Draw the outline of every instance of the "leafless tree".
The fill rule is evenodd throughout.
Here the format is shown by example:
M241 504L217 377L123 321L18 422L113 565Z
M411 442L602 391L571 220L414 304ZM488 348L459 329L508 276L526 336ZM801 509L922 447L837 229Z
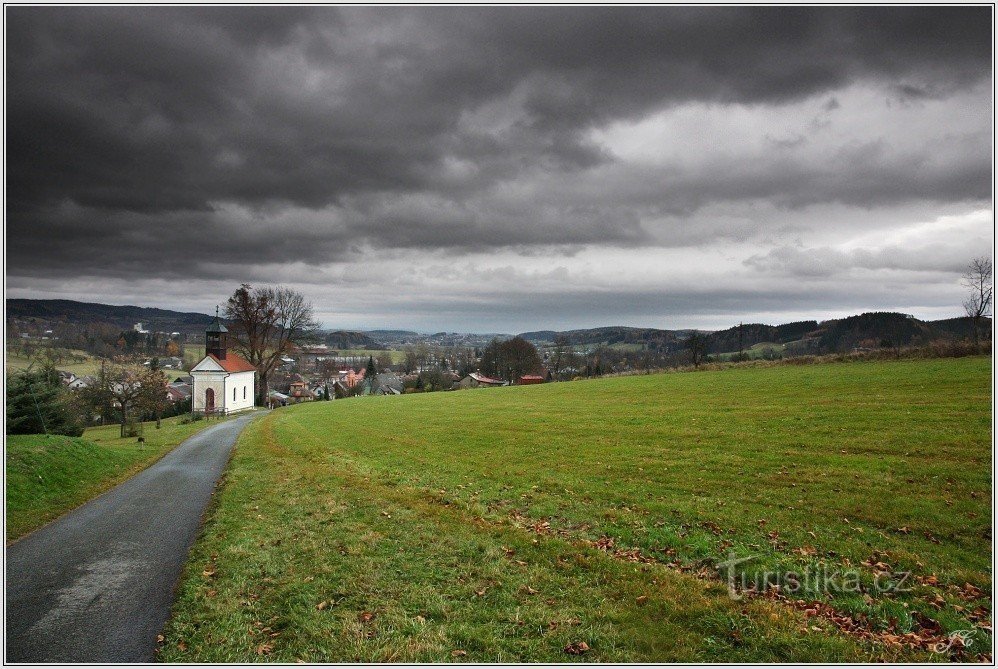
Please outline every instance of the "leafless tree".
M551 359L553 370L556 375L560 373L563 367L565 367L572 350L567 336L563 334L557 334L554 338L554 346Z
M129 436L127 432L129 423L137 419L141 419L143 413L155 414L158 421L166 400L166 377L161 371L153 369L140 371L119 365L111 365L104 363L101 367L95 383L86 389L80 398L88 408L91 414L98 413L103 417L107 412L116 409L120 418L121 437Z
M686 347L690 353L695 368L698 368L700 363L702 362L706 354L707 344L707 336L701 333L694 331L690 335L686 341Z
M230 334L236 348L252 364L256 367L260 378L258 404L262 404L267 397L269 376L282 357L298 347L314 343L316 339L315 332L318 326L311 303L307 301L302 294L283 286L253 289L249 284L243 284L229 299L226 306L226 317L231 322Z
M971 263L963 278L963 285L971 292L963 304L966 314L973 320L975 347L979 344L982 320L991 315L993 295L993 268L992 261L987 258L976 258Z

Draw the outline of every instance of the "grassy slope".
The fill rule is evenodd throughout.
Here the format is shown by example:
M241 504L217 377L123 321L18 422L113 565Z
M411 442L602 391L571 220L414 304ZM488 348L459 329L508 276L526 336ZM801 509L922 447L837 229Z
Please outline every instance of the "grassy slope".
M6 466L7 542L11 541L76 507L148 466L191 435L216 422L200 421L183 426L177 417L162 420L162 429L156 430L154 423L144 423L145 444L138 444L135 438L120 438L118 425L90 428L79 438L39 435L14 435L6 437Z
M562 661L564 644L583 640L591 646L587 660L832 660L916 657L885 645L865 647L806 623L786 606L760 600L732 603L719 585L653 565L625 563L582 544L606 536L655 558L691 564L735 553L757 555L748 569L858 566L867 581L873 576L862 564L877 549L892 568L938 578L940 586L921 585L911 592L873 597L833 595L836 607L911 629L914 610L940 621L946 631L973 627L963 616L990 599L967 600L951 587L968 582L990 592L990 363L989 359L835 364L646 376L518 388L317 403L275 412L243 434L214 519L194 551L162 657L176 661L305 660L439 660L465 649L465 660ZM522 527L544 519L563 536L533 535ZM939 594L942 611L927 603ZM980 649L991 642L978 630Z

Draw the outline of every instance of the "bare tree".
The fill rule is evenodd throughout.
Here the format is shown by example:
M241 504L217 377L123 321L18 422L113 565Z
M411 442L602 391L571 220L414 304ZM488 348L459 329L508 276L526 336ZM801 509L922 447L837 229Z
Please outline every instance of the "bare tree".
M559 333L554 338L554 346L551 359L554 373L559 375L563 367L565 367L572 350L567 336Z
M707 336L701 333L694 331L690 335L686 341L686 347L689 351L695 368L698 368L705 356L707 347Z
M231 322L230 334L234 340L235 346L257 370L260 378L258 404L263 404L268 392L268 377L283 356L296 348L316 341L315 331L318 327L311 303L307 302L302 294L285 287L253 289L249 284L243 284L229 299L226 306L226 317Z
M161 428L162 415L168 404L166 389L168 381L166 376L158 367L151 364L149 369L141 374L139 380L143 390L137 406L144 412L154 416L157 430Z
M968 298L963 304L966 314L973 320L975 347L979 344L982 319L991 316L993 293L993 268L992 261L987 258L978 258L973 260L963 278L962 284L971 292Z
M103 417L110 411L117 409L121 424L120 436L133 436L128 433L128 424L135 420L141 420L143 412L155 414L158 423L166 398L166 377L161 371L152 369L139 371L123 366L102 364L95 383L86 389L81 398L91 414L98 413Z

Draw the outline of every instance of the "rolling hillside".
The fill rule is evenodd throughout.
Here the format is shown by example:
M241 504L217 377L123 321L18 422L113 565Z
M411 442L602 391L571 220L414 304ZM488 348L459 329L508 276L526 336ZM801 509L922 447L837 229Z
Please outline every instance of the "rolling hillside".
M804 662L969 660L991 647L990 358L973 358L746 368L715 372L661 374L556 384L310 403L271 412L244 432L203 536L193 549L160 659L171 662L440 662L670 662ZM791 591L790 575L821 571L854 577L857 586L833 590L813 579ZM973 647L950 646L941 657L930 649L958 629L973 634ZM729 598L725 561L740 558L731 581L744 600ZM771 573L784 591L766 588L764 573ZM911 588L890 588L905 573ZM751 597L747 583L771 595Z

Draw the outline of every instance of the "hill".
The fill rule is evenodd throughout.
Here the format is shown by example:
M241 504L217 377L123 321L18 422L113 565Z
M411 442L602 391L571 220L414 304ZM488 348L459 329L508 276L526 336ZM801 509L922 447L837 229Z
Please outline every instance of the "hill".
M680 341L688 335L689 330L667 330L621 326L609 326L603 327L562 331L543 330L521 333L519 336L538 345L551 345L557 336L565 337L569 345L578 346L637 344L653 350L665 351L678 348Z
M191 333L202 333L214 317L206 314L191 312L180 312L163 309L128 305L123 306L63 300L7 299L5 305L7 319L33 320L53 324L64 323L78 325L100 323L109 324L122 329L129 329L136 323L141 322L146 330L157 331Z
M777 326L761 324L742 324L725 330L713 332L709 336L709 343L708 352L736 352L740 350L740 346L744 349L748 349L756 344L769 342L776 343L784 343L797 340L816 330L818 326L817 320L788 323Z
M974 358L779 366L710 372L659 374L554 384L308 403L271 412L246 428L178 593L160 659L169 662L251 661L288 662L566 662L578 658L587 662L742 662L885 661L942 659L927 648L958 629L975 635L968 656L951 644L948 659L971 659L991 648L991 395L990 358ZM756 583L774 597L729 598L723 562L733 555L745 559L731 567L735 589ZM767 572L788 591L794 578L799 587L785 600L762 583ZM854 579L863 587L824 586L820 573ZM911 589L885 587L885 574L907 573Z
M957 339L965 339L973 337L973 322L971 318L967 317L956 318L928 321L927 324L931 327L933 331L942 336L947 336ZM983 331L990 332L991 328L991 318L983 318L981 327Z
M708 333L708 353L733 353L766 343L781 345L788 354L817 354L849 351L856 347L905 346L924 345L937 340L963 339L972 336L973 328L971 320L965 317L925 322L907 315L893 312L871 312L845 318L824 321L808 320L776 325L748 323ZM610 346L626 344L640 345L653 351L674 352L684 349L683 343L693 330L666 330L617 326L562 331L546 330L526 332L519 335L539 346L550 346L559 335L572 345L601 345ZM984 329L990 331L990 319L986 319Z
M319 336L325 344L331 348L339 350L355 349L372 350L384 350L385 348L381 343L363 332L337 330L339 331L324 332Z

